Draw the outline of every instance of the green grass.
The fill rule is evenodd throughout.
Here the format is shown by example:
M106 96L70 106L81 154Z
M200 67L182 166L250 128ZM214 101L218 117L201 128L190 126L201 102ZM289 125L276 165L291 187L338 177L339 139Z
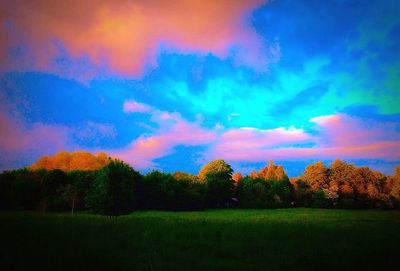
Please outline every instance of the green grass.
M135 212L131 215L114 218L84 214L44 214L20 212L0 212L0 270L25 270L34 268L40 270L290 270L400 270L400 211L360 210L279 209L277 210L214 210L199 212Z

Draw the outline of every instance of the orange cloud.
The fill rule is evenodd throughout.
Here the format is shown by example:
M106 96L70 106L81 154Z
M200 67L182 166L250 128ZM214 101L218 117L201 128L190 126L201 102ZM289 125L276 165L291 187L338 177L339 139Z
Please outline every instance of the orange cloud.
M176 50L186 53L211 53L222 58L226 57L232 45L243 48L238 59L248 65L263 67L273 58L278 56L277 48L266 49L248 23L248 17L253 10L266 1L258 0L244 0L240 1L224 0L213 1L203 0L174 0L168 1L160 0L132 1L128 0L116 1L95 0L87 1L72 0L62 1L40 0L36 1L22 0L2 1L0 14L1 26L0 33L1 37L0 56L6 56L2 68L24 68L51 71L54 67L53 59L61 54L57 42L61 43L69 55L75 58L88 58L97 67L125 76L140 76L147 69L155 66L160 46L168 50ZM9 50L19 45L25 46L23 51L24 57L19 61L9 55Z

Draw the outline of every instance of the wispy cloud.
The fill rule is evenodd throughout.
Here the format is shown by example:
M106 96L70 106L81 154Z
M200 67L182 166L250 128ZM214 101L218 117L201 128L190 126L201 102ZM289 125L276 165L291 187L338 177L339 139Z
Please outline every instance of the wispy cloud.
M159 127L149 135L142 135L125 148L112 153L116 156L122 158L138 168L143 169L156 166L153 160L172 154L176 146L193 146L202 145L206 147L201 160L225 159L231 162L259 162L271 160L326 159L376 159L391 160L400 159L400 147L398 143L400 139L399 124L388 122L378 122L371 120L365 120L344 114L339 114L315 117L309 120L314 125L311 130L306 130L292 126L288 128L282 127L271 129L259 129L252 127L246 127L234 129L216 128L202 128L200 122L188 122L180 114L154 110L150 120Z
M214 140L216 136L214 131L202 128L199 122L190 122L181 117L180 113L171 113L158 110L152 111L151 121L159 127L150 135L143 135L133 141L125 148L117 150L112 150L106 151L113 156L122 159L138 169L147 169L158 166L154 161L154 160L170 154L174 152L175 147L180 146L194 146L210 144Z
M150 113L153 109L153 108L146 104L137 102L133 100L129 100L129 101L124 102L123 107L123 111L126 113Z
M292 128L286 129L282 127L275 129L263 130L252 128L230 130L222 134L210 148L207 156L211 159L223 158L232 161L239 161L256 162L274 160L317 159L378 159L391 160L400 159L400 140L399 123L381 122L370 120L364 120L344 114L313 117L310 121L315 124L314 133L307 132L301 129Z

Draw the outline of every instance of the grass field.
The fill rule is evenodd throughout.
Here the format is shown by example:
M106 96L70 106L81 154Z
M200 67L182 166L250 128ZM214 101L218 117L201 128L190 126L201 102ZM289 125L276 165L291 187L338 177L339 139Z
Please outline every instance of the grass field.
M114 218L84 214L44 214L20 212L0 212L0 258L1 270L100 270L400 270L400 211L362 210L279 209L277 210L214 210L198 212L135 212L131 215Z

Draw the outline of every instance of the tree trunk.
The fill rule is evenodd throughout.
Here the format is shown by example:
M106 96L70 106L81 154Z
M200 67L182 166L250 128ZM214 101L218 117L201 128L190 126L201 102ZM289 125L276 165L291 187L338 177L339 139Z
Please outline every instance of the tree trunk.
M71 213L73 216L74 212L75 202L75 198L72 199Z

